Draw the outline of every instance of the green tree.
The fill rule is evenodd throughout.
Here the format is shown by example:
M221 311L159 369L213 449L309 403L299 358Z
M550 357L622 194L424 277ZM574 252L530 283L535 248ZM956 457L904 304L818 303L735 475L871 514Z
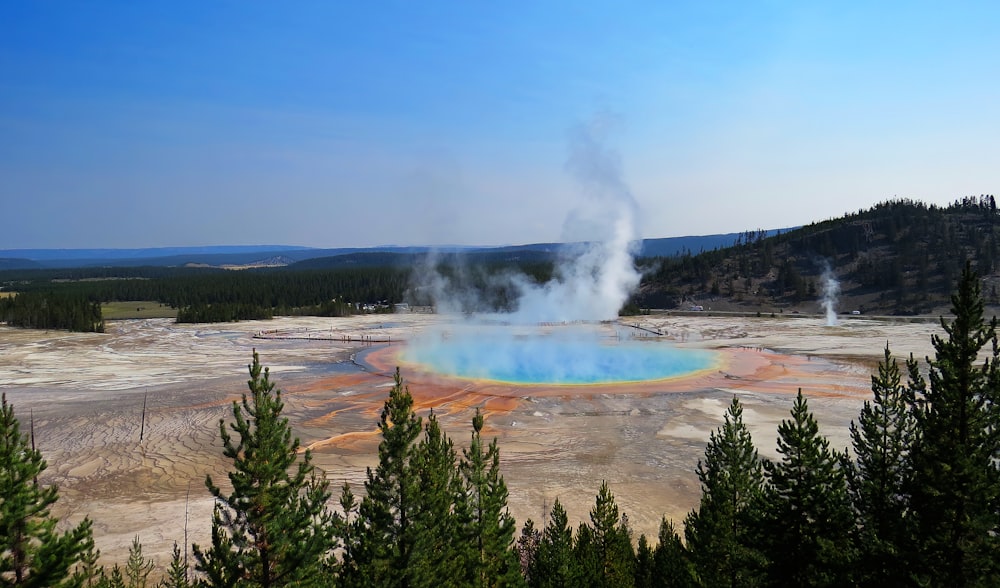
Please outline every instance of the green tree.
M129 551L129 556L125 568L125 577L128 588L145 588L147 584L147 580L155 565L152 559L145 559L142 553L142 546L136 534Z
M857 422L849 425L855 459L847 470L849 486L859 529L858 534L859 557L856 578L858 584L884 587L908 584L907 545L909 518L907 512L909 508L907 492L911 476L910 465L910 451L915 440L916 430L911 408L913 397L912 390L901 384L900 370L887 345L876 375L872 376L873 399L864 403Z
M778 429L777 451L782 456L778 462L764 461L764 467L767 477L764 502L764 523L760 540L769 561L768 572L772 584L786 586L842 586L850 584L850 566L853 560L852 535L854 520L842 465L845 458L829 448L829 441L820 435L818 426L800 389L791 411L791 419L783 420Z
M191 585L188 576L188 570L181 551L176 541L173 546L171 561L165 576L158 585L159 588L190 588Z
M636 561L634 581L635 588L652 588L658 585L654 563L654 550L649 544L645 534L641 534L636 549Z
M530 585L534 588L568 588L576 585L575 580L579 575L577 561L573 551L574 545L572 528L569 526L567 513L557 497L552 507L547 524L544 529L529 570L528 576Z
M206 550L193 546L197 569L203 573L208 584L214 586L259 586L263 587L321 585L326 581L321 572L335 545L334 535L339 519L325 508L330 495L327 481L317 472L307 449L300 460L297 453L301 443L292 434L287 418L282 418L283 403L280 391L269 378L269 370L262 367L255 349L248 384L251 396L244 394L241 403L233 402L234 421L227 426L224 420L219 421L225 456L233 461L233 469L228 475L232 488L228 494L214 484L211 476L206 476L206 486L216 500L212 529L212 545Z
M93 585L96 588L127 588L122 570L118 564L114 564L109 574L102 567L99 577Z
M514 546L515 521L507 510L508 491L499 467L499 449L495 437L484 451L481 434L485 419L477 407L473 422L473 431L469 447L462 452L464 456L459 467L465 481L464 506L463 510L465 533L474 551L468 561L470 585L479 587L496 586L515 586L521 583L520 565Z
M956 293L952 297L953 322L940 321L948 337L932 336L936 359L929 361L929 386L921 385L914 406L918 435L912 453L913 474L911 504L919 540L917 553L911 564L920 581L929 585L976 586L994 585L999 574L997 534L1000 530L1000 477L996 460L1000 457L1000 425L997 396L1000 391L1000 373L996 332L997 319L984 321L979 278L966 262ZM992 349L980 363L981 349L992 342Z
M88 557L94 554L91 522L88 518L63 533L57 530L58 520L50 514L51 507L59 499L56 486L41 486L37 480L47 466L40 452L32 447L27 437L21 434L18 421L4 393L0 407L0 585L31 587L81 587L88 578L85 569Z
M349 484L345 481L342 487L340 503L344 518L343 523L338 528L337 537L342 549L339 564L336 566L338 585L344 587L364 585L359 565L358 551L363 548L359 539L363 530L363 522L358 516L358 502L354 496Z
M590 524L582 524L578 532L575 550L582 574L582 579L585 584L603 588L629 587L634 585L635 573L635 554L632 544L632 537L626 514L620 514L619 509L606 481L603 481L590 514Z
M385 404L378 424L382 439L378 448L379 462L375 469L367 468L366 493L360 504L357 517L352 525L352 541L347 569L342 581L360 581L359 586L376 586L407 587L414 585L410 563L416 537L413 521L416 511L418 477L411 463L414 443L421 433L421 421L413 411L413 400L397 368L395 375L395 383Z
M687 551L674 524L664 517L661 521L658 536L658 543L653 553L653 582L651 586L667 588L686 588L697 585L694 569L690 562Z
M724 423L720 429L710 434L703 461L699 461L696 472L702 487L702 495L698 509L690 512L685 521L685 534L689 555L701 584L705 586L750 586L758 583L763 564L762 555L755 544L751 531L756 511L760 504L764 479L762 465L749 432L742 420L742 406L734 396L724 418Z
M463 492L462 482L457 470L456 455L452 441L443 433L433 412L427 418L424 437L416 447L411 458L411 466L414 471L416 482L415 502L412 516L414 541L409 566L414 585L435 586L440 588L464 586L463 576L471 551L469 544L462 535L458 519L454 510L456 500Z

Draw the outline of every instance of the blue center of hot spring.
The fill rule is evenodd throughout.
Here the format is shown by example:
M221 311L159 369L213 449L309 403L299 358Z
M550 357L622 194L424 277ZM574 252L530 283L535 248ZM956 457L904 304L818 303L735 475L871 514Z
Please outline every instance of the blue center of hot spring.
M593 340L568 340L560 337L531 336L503 339L462 337L429 342L423 341L407 348L404 357L406 361L418 363L434 372L461 378L482 379L521 384L600 384L657 380L686 375L712 366L715 357L711 351L676 348L663 342L644 342L632 341L609 343Z

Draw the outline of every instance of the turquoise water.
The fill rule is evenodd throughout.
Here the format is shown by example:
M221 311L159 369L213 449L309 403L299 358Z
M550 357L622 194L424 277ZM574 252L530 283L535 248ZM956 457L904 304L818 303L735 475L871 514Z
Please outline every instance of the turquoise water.
M404 353L404 361L422 364L424 368L438 373L461 378L483 379L522 384L599 384L656 380L680 376L711 367L716 357L711 351L676 348L664 342L637 342L604 343L596 340L572 340L548 335L500 339L462 337L412 345Z

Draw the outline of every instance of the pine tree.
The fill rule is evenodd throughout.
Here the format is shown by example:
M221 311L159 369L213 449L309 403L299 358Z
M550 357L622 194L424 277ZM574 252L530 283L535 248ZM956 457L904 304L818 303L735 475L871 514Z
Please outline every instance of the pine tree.
M957 290L952 297L954 321L941 321L948 338L932 337L936 358L929 362L929 386L922 382L914 406L918 436L912 452L913 473L911 497L919 549L911 563L921 581L930 585L975 586L994 584L999 573L997 534L1000 530L1000 477L996 460L1000 455L1000 424L997 395L1000 391L1000 368L996 334L997 318L985 322L979 280L967 262ZM979 363L980 351L990 342L993 350Z
M94 585L94 588L127 588L122 570L118 564L114 564L109 575L102 567L100 574L100 576Z
M473 422L473 431L469 447L463 451L464 457L459 466L465 481L465 533L474 551L469 558L469 585L478 587L499 586L515 586L521 583L520 565L514 546L515 521L507 510L508 490L499 469L499 449L495 437L484 451L481 433L484 423L483 416L477 407Z
M652 588L659 585L654 564L654 550L649 544L645 534L641 534L636 549L636 561L634 581L635 588Z
M146 588L147 580L155 565L152 559L145 559L142 553L142 547L137 534L133 539L125 569L125 577L128 588Z
M759 507L764 480L762 466L750 434L742 420L742 407L735 396L724 417L724 423L718 431L711 433L703 461L699 461L696 472L703 488L699 508L688 515L685 524L685 533L689 555L701 584L705 586L745 586L757 584L764 558L755 545L751 530L755 514L754 509Z
M573 530L569 527L567 514L557 497L552 507L548 523L544 529L528 573L529 585L533 588L568 588L576 585L574 580L579 577L578 565L574 552Z
M205 484L216 500L213 518L211 546L206 550L193 546L197 569L203 573L208 584L214 586L260 586L265 587L323 585L326 579L321 572L335 545L334 534L338 519L325 508L330 495L328 484L312 463L309 450L298 460L299 439L293 437L287 418L280 417L283 407L281 393L269 379L269 370L262 367L255 349L248 384L251 396L244 394L241 403L233 402L234 422L227 427L224 420L219 421L225 456L233 461L233 470L227 475L233 489L227 495L207 475ZM229 429L239 437L235 440Z
M872 375L873 400L865 402L857 422L851 422L850 431L855 459L847 470L850 492L859 527L858 537L859 555L856 580L861 585L888 587L908 584L907 545L909 520L907 495L910 478L910 453L916 434L914 418L911 409L913 392L901 383L900 370L887 345L876 376Z
M627 516L619 513L619 509L606 481L603 481L590 514L590 525L585 524L581 525L576 548L577 557L586 583L603 588L629 587L634 585L635 571L635 553L631 542L632 538Z
M765 490L763 535L759 538L769 560L768 573L772 584L798 586L842 586L850 584L850 565L853 561L852 534L854 518L847 490L842 455L830 450L828 440L820 435L818 426L800 389L791 412L791 419L783 420L778 429L778 452L782 457L779 462L764 461L767 483Z
M20 433L18 420L4 393L0 407L0 585L32 587L81 587L88 578L84 569L87 558L94 554L91 520L87 519L63 533L57 530L58 520L49 514L51 507L58 499L58 489L54 486L42 487L37 480L47 466L40 452L32 448L27 437Z
M343 587L363 586L364 584L359 567L358 552L362 547L359 540L363 530L363 522L357 515L359 506L349 484L345 481L342 487L340 502L341 509L343 513L343 524L339 525L337 535L338 542L342 547L341 557L336 567L338 586Z
M359 505L357 518L352 525L353 542L350 548L350 568L345 575L361 582L360 586L378 586L407 587L413 585L412 572L409 567L416 537L412 527L415 510L418 477L411 464L414 443L421 433L421 421L413 411L413 400L397 368L395 375L395 383L385 404L378 424L382 437L378 450L379 462L375 470L367 469L366 494Z
M188 578L188 571L181 551L176 541L173 546L171 561L166 575L157 586L160 588L190 588L191 585Z
M658 536L658 544L653 553L653 586L660 588L686 588L698 585L696 581L694 569L690 562L688 554L673 523L664 517L661 521Z
M516 548L518 556L521 572L524 577L527 584L531 584L530 576L531 572L531 565L535 558L542 535L540 531L536 528L533 520L529 517L523 525L521 533L517 541Z
M577 528L573 545L573 558L575 562L574 576L569 586L585 586L592 587L605 586L605 580L602 574L603 566L594 537L594 532L592 527L585 523L581 523Z
M463 573L470 554L469 543L462 538L454 507L456 499L464 491L457 471L456 456L452 441L443 433L433 412L427 418L424 437L416 447L410 461L417 481L412 520L414 541L409 566L413 579L413 585L434 586L441 588L463 586Z

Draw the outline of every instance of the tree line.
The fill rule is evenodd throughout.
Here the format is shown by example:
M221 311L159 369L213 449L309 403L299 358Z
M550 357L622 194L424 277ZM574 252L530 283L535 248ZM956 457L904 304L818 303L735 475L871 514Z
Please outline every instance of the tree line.
M573 528L561 503L556 500L544 526L527 519L518 532L509 512L497 441L482 439L483 416L476 411L467 446L460 449L442 431L433 412L420 418L398 370L379 420L378 466L368 469L360 501L347 483L341 488L338 508L331 508L332 490L283 417L282 396L254 351L247 394L232 406L232 420L218 423L224 455L233 462L226 491L209 476L205 485L215 500L210 545L191 545L195 563L189 571L178 546L160 586L529 586L996 586L1000 580L1000 402L1000 369L995 318L985 321L978 277L967 263L952 299L954 320L942 322L944 336L932 336L935 358L905 360L906 384L899 364L887 346L872 383L872 395L850 427L851 452L830 448L801 391L777 431L778 460L760 458L747 429L739 400L734 397L719 428L711 434L696 473L703 489L699 503L686 517L681 528L663 518L657 538L635 537L606 482L600 486L588 519ZM144 586L152 569L137 538L125 567L97 568L90 521L60 532L49 512L57 491L37 483L46 463L29 444L4 397L0 425L0 583L19 586Z
M7 297L0 297L0 322L6 322L9 326L39 329L62 329L81 332L104 332L104 322L100 303L74 293L59 291L46 292L30 291Z
M100 278L88 278L86 270L74 269L59 274L49 270L37 273L35 277L6 283L17 294L0 299L0 320L17 327L91 331L91 325L104 327L99 305L105 302L147 300L159 302L178 309L177 322L222 322L271 318L275 315L343 316L352 312L352 303L383 302L389 305L402 300L409 286L409 269L394 267L365 267L353 269L285 271L272 269L238 271L193 269L189 271L166 272L161 268L149 268L151 277L145 277L141 268L121 268L128 278L108 277L106 268L99 269ZM31 272L20 272L26 278Z
M197 323L268 319L274 316L345 316L358 312L358 305L371 304L383 309L405 300L420 306L434 305L433 293L418 288L419 272L431 272L447 283L450 291L469 293L463 298L477 303L462 310L469 312L511 311L519 293L511 281L497 277L516 272L537 283L552 279L554 265L529 258L523 261L478 261L455 255L444 256L431 266L401 265L398 260L392 265L329 269L262 268L237 271L200 268L76 268L64 270L24 270L0 273L0 284L16 292L15 296L0 298L0 321L19 327L89 331L104 327L99 304L108 302L149 300L177 308L177 322Z

